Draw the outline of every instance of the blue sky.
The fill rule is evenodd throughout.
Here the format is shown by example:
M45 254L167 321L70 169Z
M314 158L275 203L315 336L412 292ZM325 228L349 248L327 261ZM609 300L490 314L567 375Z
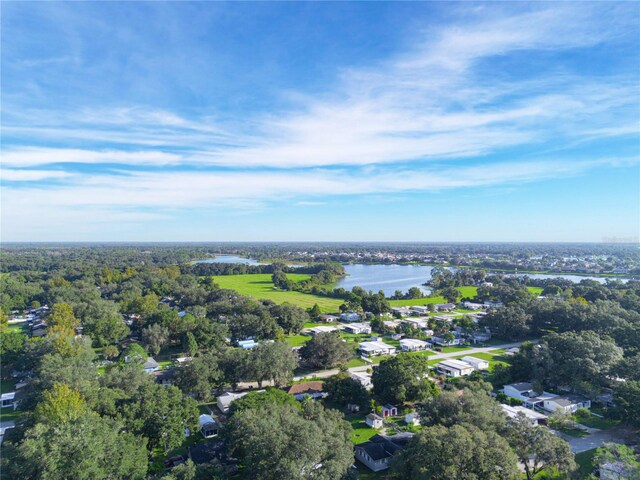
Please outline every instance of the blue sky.
M640 3L621 3L314 3L4 2L2 8L2 100L1 237L3 241L531 241L600 241L605 237L634 238L640 233Z

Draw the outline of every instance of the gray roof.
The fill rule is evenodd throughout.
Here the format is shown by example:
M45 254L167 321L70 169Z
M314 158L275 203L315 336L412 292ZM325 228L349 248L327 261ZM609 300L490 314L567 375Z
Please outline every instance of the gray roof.
M533 387L531 383L522 382L520 383L516 383L507 385L521 392L533 390Z

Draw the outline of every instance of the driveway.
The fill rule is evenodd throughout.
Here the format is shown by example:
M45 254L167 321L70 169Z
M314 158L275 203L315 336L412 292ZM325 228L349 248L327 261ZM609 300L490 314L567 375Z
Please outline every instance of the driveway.
M573 453L579 453L599 447L604 443L610 442L626 444L633 442L634 433L627 428L623 427L616 427L605 430L590 429L591 433L587 436L578 438L574 437L555 431L553 432L568 442ZM635 440L637 443L637 436Z

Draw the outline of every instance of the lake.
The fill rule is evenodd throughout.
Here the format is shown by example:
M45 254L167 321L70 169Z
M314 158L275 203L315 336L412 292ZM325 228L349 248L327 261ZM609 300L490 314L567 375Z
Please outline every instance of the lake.
M233 255L219 255L215 257L208 259L194 261L193 263L219 263L236 264L257 265L261 264L257 260Z
M578 283L583 280L593 280L602 284L604 284L608 278L612 280L619 280L624 283L628 282L630 280L626 278L614 277L598 277L575 275L565 274L505 274L505 276L512 276L516 275L520 277L525 276L525 275L533 279L547 279L562 278L573 282Z
M355 286L359 286L368 291L378 292L382 290L386 296L390 296L394 294L396 290L401 290L404 294L412 287L418 287L426 294L430 294L430 289L421 285L431 279L432 266L386 264L382 265L370 264L348 264L344 266L347 276L339 280L336 285L336 288L340 287L350 291Z

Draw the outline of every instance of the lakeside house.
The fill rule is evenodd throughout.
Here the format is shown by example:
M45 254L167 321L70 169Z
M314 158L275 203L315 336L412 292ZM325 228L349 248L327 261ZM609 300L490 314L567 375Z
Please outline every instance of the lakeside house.
M474 371L474 367L469 364L465 362L453 359L447 359L449 360L444 360L436 365L436 370L440 373L445 375L449 377L455 378L468 375Z
M396 352L396 348L381 341L370 341L368 342L361 342L359 345L359 350L362 355L368 357L386 355L394 355Z
M410 308L410 312L413 313L420 315L428 315L430 309L426 306L413 306Z
M335 315L327 314L322 314L318 316L318 320L321 322L332 323L339 321L339 317Z
M443 304L435 304L435 310L440 312L444 311L445 312L449 312L453 311L456 307L457 306L453 303L447 303Z
M394 456L405 448L413 437L414 433L403 432L392 436L378 434L374 436L367 442L355 446L354 449L355 458L365 465L371 470L375 472L388 469Z
M421 340L415 339L400 339L399 341L401 350L404 352L413 352L427 350L429 346L429 343Z

